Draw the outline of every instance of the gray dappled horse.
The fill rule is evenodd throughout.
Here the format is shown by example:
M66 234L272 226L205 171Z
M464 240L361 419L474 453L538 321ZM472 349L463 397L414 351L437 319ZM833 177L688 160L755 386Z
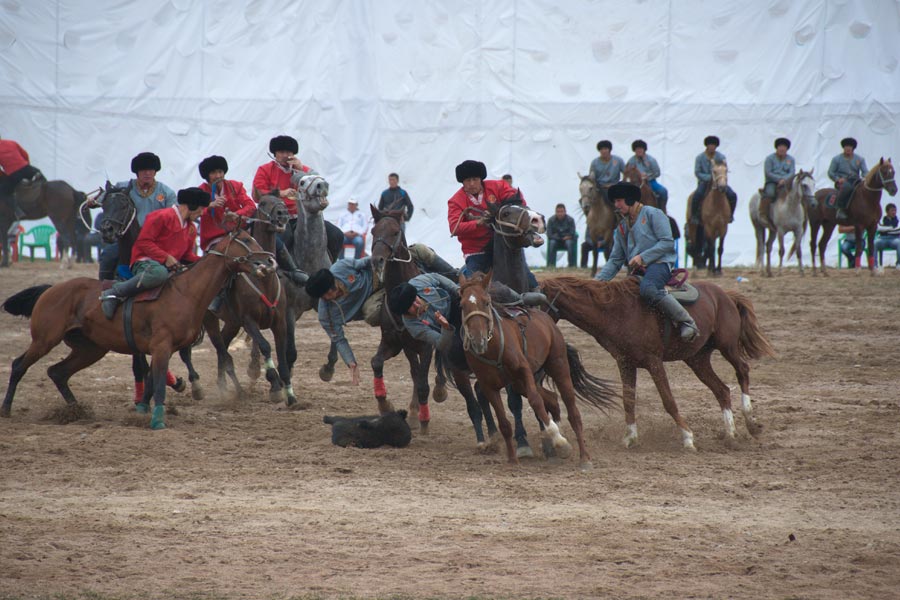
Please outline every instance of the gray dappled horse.
M776 191L776 201L771 205L768 217L771 225L767 226L761 221L758 209L762 192L755 193L750 200L749 207L750 216L756 235L757 246L756 255L756 265L762 273L771 278L771 252L776 235L779 243L779 273L782 269L784 258L784 238L787 233L793 233L793 243L788 255L788 261L796 251L800 274L803 275L802 248L802 239L806 232L807 220L807 208L814 195L815 183L812 170L808 172L801 170L786 181L785 185ZM765 261L762 260L765 252Z

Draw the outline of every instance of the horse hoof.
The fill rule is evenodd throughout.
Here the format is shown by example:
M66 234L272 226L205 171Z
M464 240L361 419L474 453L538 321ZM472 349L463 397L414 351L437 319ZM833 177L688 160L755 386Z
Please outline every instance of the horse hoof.
M319 376L322 382L329 382L332 380L334 373L334 368L329 368L326 364L319 368Z
M284 395L282 389L277 391L271 391L269 394L269 401L274 404L279 404L285 400Z
M204 392L202 386L198 383L193 383L191 387L192 387L191 392L192 399L196 401L200 401L204 399Z
M419 421L419 433L422 435L427 435L428 433L429 421Z
M6 407L2 407L4 408L0 408L0 417L5 418L10 418L10 409Z
M581 461L579 465L579 470L582 472L586 472L594 469L592 462L589 460L585 461Z
M726 434L724 438L724 443L726 448L732 450L736 450L740 448L740 444L738 440L735 436Z
M311 401L305 400L301 401L294 397L288 397L288 406L293 410L306 410L311 409L313 405Z
M385 415L391 412L394 412L395 410L391 402L386 399L386 397L376 397L378 408L380 415ZM411 422L413 419L413 414L410 414L408 418Z
M178 393L183 393L186 389L186 383L182 377L177 377L175 383L171 386L174 391Z
M751 420L747 420L746 424L748 431L753 437L757 437L758 435L762 433L763 426L755 421Z
M623 440L625 447L628 449L636 447L639 439L635 436L626 436Z
M556 454L562 459L568 459L572 454L572 446L566 441L564 441L555 446Z
M530 446L525 445L517 447L515 454L516 459L530 458L534 458L534 453Z
M432 398L436 403L440 403L444 402L447 398L447 392L445 386L436 386L432 394Z

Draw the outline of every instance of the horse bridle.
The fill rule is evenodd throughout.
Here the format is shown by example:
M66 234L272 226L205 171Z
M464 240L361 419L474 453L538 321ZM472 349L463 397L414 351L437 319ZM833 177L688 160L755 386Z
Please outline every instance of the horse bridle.
M206 254L220 256L238 264L245 263L251 260L254 255L262 255L266 257L267 261L270 265L274 262L275 258L273 253L263 250L255 250L242 240L237 237L242 230L237 229L230 234L228 243L223 251L212 249L206 252ZM227 253L232 243L236 243L243 247L248 253L241 256L229 256Z
M472 337L469 332L468 324L469 320L476 317L480 317L486 319L488 324L487 341L489 343L493 339L495 319L494 318L495 314L499 318L496 310L489 301L487 307L491 311L487 312L480 310L474 310L469 312L464 316L462 321L463 337L463 344L464 350L469 351L472 343ZM501 327L501 340L503 336Z
M122 196L128 203L130 210L128 216L124 219L120 221L105 213L107 212L104 208L104 222L108 222L119 227L116 231L116 238L121 238L131 226L135 219L137 214L137 209L130 197L124 191L117 189L112 194L112 196ZM104 198L103 202L107 200L106 196L108 192L103 192ZM104 204L101 202L101 206Z
M878 168L877 171L881 184L881 189L886 189L887 184L895 182L895 178L891 178L886 180L882 172L882 168ZM873 188L868 186L867 178L863 178L863 185L867 190L872 191L878 191L880 188ZM886 166L887 162L881 166Z
M397 257L397 251L403 238L402 231L402 223L395 217L386 215L382 215L379 220L387 219L395 221L398 225L398 231L397 236L393 243L390 245L384 236L379 236L373 239L372 246L373 253L377 244L384 244L388 249L390 254L387 260L405 263L410 263L413 259L408 247L406 248L407 252L407 259Z

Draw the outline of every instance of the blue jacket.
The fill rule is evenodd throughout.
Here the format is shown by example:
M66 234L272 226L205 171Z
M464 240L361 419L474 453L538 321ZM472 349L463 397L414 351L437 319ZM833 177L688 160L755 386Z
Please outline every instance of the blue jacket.
M139 224L143 226L145 219L149 213L159 209L171 207L177 205L177 195L173 190L161 182L157 181L153 191L146 197L142 197L138 192L138 187L135 179L117 183L116 187L128 189L129 196L134 203L136 210L136 218Z
M347 290L347 294L335 300L330 301L320 298L318 308L319 322L337 348L338 353L348 366L357 362L342 327L357 316L365 302L373 292L373 277L370 258L362 259L340 259L329 268L336 280L336 284L340 283Z
M589 168L589 174L598 185L603 185L607 186L615 183L619 181L624 170L625 162L619 157L611 154L609 162L603 162L599 156L592 161Z
M444 276L433 273L425 273L412 278L408 283L415 287L417 295L429 304L423 316L416 318L403 314L402 322L412 337L418 340L432 344L440 351L445 352L450 350L455 332L454 327L445 330L439 325L435 316L435 312L440 312L446 319L450 319L451 297L458 296L459 286Z
M854 153L849 160L841 153L833 158L828 169L828 177L835 182L841 178L849 180L856 180L861 178L868 174L868 169L864 158Z
M764 167L765 183L776 183L780 180L786 180L795 174L795 170L796 164L794 158L790 155L786 155L784 160L780 160L776 153L771 153L765 160Z
M629 226L627 217L620 220L615 229L613 246L609 259L595 279L606 281L613 279L622 267L640 254L646 266L655 263L667 263L671 267L676 260L672 231L668 216L657 208L643 206L637 216L633 225Z
M644 157L640 159L635 155L630 158L626 164L626 166L634 166L645 176L648 181L655 181L660 175L660 169L657 161L651 156L645 153Z
M696 156L694 171L698 182L709 182L712 178L712 163L704 151ZM716 151L713 158L714 162L725 162L726 158L724 154Z

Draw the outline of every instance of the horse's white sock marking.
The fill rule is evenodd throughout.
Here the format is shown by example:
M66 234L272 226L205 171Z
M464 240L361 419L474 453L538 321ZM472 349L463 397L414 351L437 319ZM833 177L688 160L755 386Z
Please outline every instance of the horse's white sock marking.
M742 393L741 396L741 409L746 419L750 417L752 412L752 405L751 400L749 395Z
M470 295L468 298L468 301L472 304L477 304L477 301L474 295Z
M285 387L287 396L291 396L291 397L295 395L291 384L289 384Z
M273 360L272 358L268 358L265 362L265 366L267 370L270 369L275 369L275 365Z
M733 413L731 409L723 409L723 417L726 435L732 438L734 438L736 434Z
M686 429L682 429L683 445L685 449L695 449L694 442L694 437L692 432Z
M626 425L626 435L624 441L626 447L630 447L637 443L638 439L638 435L636 423Z

